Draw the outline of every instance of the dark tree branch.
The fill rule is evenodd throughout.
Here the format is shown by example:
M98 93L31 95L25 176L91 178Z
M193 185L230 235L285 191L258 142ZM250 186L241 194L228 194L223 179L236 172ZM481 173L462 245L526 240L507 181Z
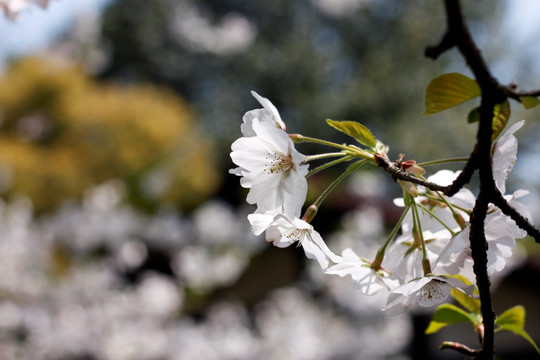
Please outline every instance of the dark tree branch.
M462 188L468 183L469 183L471 178L475 171L478 167L477 147L475 147L462 171L459 175L454 181L444 192L444 194L450 197L454 195Z
M510 87L506 89L507 96L517 101L521 102L521 101L520 97L525 96L536 97L540 97L540 90L528 91L516 91Z
M484 334L481 338L481 350L474 350L451 346L446 346L477 359L493 359L495 354L494 345L494 325L495 317L490 290L490 281L487 270L487 255L488 245L485 234L485 222L489 203L493 203L530 235L540 242L540 232L535 228L506 201L495 185L492 169L491 146L493 111L495 106L510 98L521 102L520 96L540 97L540 91L516 92L516 85L502 86L492 75L472 37L464 21L459 0L444 0L447 24L447 29L438 44L426 47L425 54L428 58L436 59L445 52L456 47L472 71L481 91L480 120L473 152L458 178L450 186L441 186L418 178L404 169L400 160L391 162L386 155L374 155L378 165L391 175L394 180L402 180L423 186L435 191L441 191L448 196L452 196L468 183L475 171L479 170L480 190L470 218L471 230L469 239L474 263L473 267L480 296Z
M443 53L448 50L454 47L456 44L454 39L450 32L447 31L439 43L439 44L432 46L427 46L424 53L426 57L431 58L435 60Z
M533 226L531 224L528 219L524 217L514 208L506 201L501 193L497 191L491 198L491 202L496 206L506 215L513 219L519 227L527 232L529 236L533 237L537 243L540 243L540 231Z
M469 354L478 359L494 359L494 322L495 318L490 291L490 281L487 271L487 255L488 245L485 235L485 221L489 203L494 203L506 214L514 219L519 226L534 234L539 233L532 225L511 207L497 190L493 177L491 158L491 142L493 110L495 105L501 103L509 97L519 100L523 93L516 93L512 87L502 87L492 75L464 22L459 0L444 0L447 19L447 29L439 44L426 48L425 55L434 59L455 46L459 51L472 71L481 91L480 119L477 135L477 142L464 170L452 185L446 189L445 194L451 196L469 182L474 171L478 168L480 179L480 191L470 218L471 229L470 240L471 251L474 262L473 267L480 296L482 318L483 316L484 333L481 351ZM535 96L540 95L533 92L526 95Z
M375 159L380 167L390 174L394 180L402 180L410 182L415 184L420 185L435 191L439 191L443 192L449 188L448 186L443 186L417 178L412 174L408 172L401 169L395 162L391 162L386 156L375 154Z

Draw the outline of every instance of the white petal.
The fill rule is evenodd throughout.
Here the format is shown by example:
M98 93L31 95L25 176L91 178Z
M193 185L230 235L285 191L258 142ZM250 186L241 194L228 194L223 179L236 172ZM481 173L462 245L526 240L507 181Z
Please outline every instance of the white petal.
M271 150L275 152L280 152L288 155L290 147L294 147L294 145L286 132L274 126L268 122L262 122L255 119L253 122L253 129L256 133L257 137L262 139L268 143Z
M440 185L445 186L450 185L458 176L460 172L456 172L449 170L444 169L439 171L432 175L427 178L428 181L436 183Z
M448 283L438 281L434 279L420 289L418 293L416 298L416 302L421 306L426 307L430 307L441 304L446 301L450 294L451 287Z
M250 190L246 199L249 204L257 204L260 211L262 212L277 208L283 204L283 199L279 198L278 189L282 176L279 174L271 174L267 175L259 173L254 179Z
M400 286L392 291L394 293L401 294L407 296L408 296L416 292L421 289L424 285L431 281L431 278L426 277L422 277L422 278L417 279L409 282Z
M317 246L312 240L311 242L309 237L302 240L302 246L307 258L317 260L322 270L327 269L330 263L328 256L326 256L319 246Z
M267 111L272 115L272 119L281 129L286 130L286 128L285 124L282 120L276 107L267 99L261 96L254 91L251 91L251 93L259 102L264 108Z
M506 178L511 171L517 159L517 154L518 142L514 135L514 133L524 125L524 119L509 128L493 145L494 149L492 157L493 174L496 185L500 192L504 194L506 190L505 187Z
M319 247L325 256L331 260L336 263L341 261L341 257L340 257L331 251L326 244L319 233L314 230L309 231L309 236L314 243Z
M440 253L438 262L440 261L445 262L452 254L463 251L469 246L470 225L466 225L465 229L455 235L446 246Z
M282 206L273 210L267 211L262 213L258 211L252 214L248 214L248 219L252 227L252 232L257 236L261 234L269 228L275 220L276 216L277 215L282 213Z
M355 280L355 287L362 291L366 295L371 296L375 294L385 287L385 286L381 279L375 272L373 269L361 266L358 270L354 275L352 280Z
M398 293L390 292L387 300L387 304L384 310L387 314L391 316L395 316L400 314L404 312L412 303L413 299L410 297L404 296Z

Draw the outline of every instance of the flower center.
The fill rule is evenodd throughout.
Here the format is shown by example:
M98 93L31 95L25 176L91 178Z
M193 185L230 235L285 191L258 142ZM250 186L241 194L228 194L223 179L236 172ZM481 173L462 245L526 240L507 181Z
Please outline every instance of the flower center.
M289 171L294 165L291 155L286 155L282 153L268 153L266 159L265 170L264 170L267 174L282 173Z
M290 244L294 244L293 243L298 241L298 246L300 246L302 241L304 237L304 235L307 230L305 229L300 229L294 228L285 232L283 236L287 238L289 243Z
M430 306L434 305L439 304L445 301L447 296L441 287L445 284L435 279L428 283L420 290L418 300L419 304L423 306Z

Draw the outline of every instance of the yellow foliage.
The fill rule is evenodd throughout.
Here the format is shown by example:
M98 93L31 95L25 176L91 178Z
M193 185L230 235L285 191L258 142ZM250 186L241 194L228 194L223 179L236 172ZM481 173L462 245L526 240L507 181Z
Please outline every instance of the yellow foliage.
M211 160L211 144L197 133L193 125L193 115L187 105L171 91L150 86L124 87L97 83L75 67L63 67L35 59L25 59L13 65L0 80L0 112L2 120L0 128L0 166L13 170L14 178L7 195L22 193L30 197L38 211L52 210L66 200L80 197L86 188L113 178L126 182L130 200L137 205L150 208L163 201L187 210L203 201L214 191L219 178ZM151 185L154 174L160 174L160 186Z

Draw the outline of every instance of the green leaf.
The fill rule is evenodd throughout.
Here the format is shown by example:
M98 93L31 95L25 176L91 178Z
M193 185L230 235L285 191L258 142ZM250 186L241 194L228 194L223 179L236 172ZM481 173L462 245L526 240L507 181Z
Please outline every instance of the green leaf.
M476 314L480 314L480 301L456 289L451 289L451 294L454 299L461 305L471 313Z
M481 95L481 91L476 81L460 73L450 73L448 74L444 74L432 80L426 88L425 97L425 110L424 115L434 114L455 106Z
M530 109L536 107L539 103L540 105L540 99L539 101L536 97L528 96L521 96L520 99L522 104L525 109Z
M506 101L501 104L494 105L493 115L492 130L492 142L496 139L505 127L510 117L510 105L507 99Z
M525 309L522 305L517 305L505 311L495 320L495 324L502 326L503 325L509 325L518 326L522 328L524 327L525 319Z
M442 328L449 325L456 323L465 322L470 322L473 326L476 325L475 319L469 314L463 310L454 305L448 304L441 304L437 309L434 314L431 322L425 332L427 334L431 334L436 332Z
M480 300L474 297L468 295L463 292L453 288L451 290L451 296L461 305L468 310L471 316L479 316L481 312L480 307ZM462 275L458 274L453 276L454 277L464 282L468 286L472 285L469 279ZM478 295L478 291L475 286L474 294Z
M468 123L474 123L479 121L480 117L480 107L476 107L468 113Z
M540 355L540 349L526 331L521 327L516 325L510 324L505 324L496 329L495 332L497 332L501 330L506 330L510 331L516 335L520 336L527 340L535 349Z
M353 121L335 121L327 118L326 122L332 127L354 138L360 143L368 148L373 149L376 145L376 139L368 128L361 124L357 122Z

